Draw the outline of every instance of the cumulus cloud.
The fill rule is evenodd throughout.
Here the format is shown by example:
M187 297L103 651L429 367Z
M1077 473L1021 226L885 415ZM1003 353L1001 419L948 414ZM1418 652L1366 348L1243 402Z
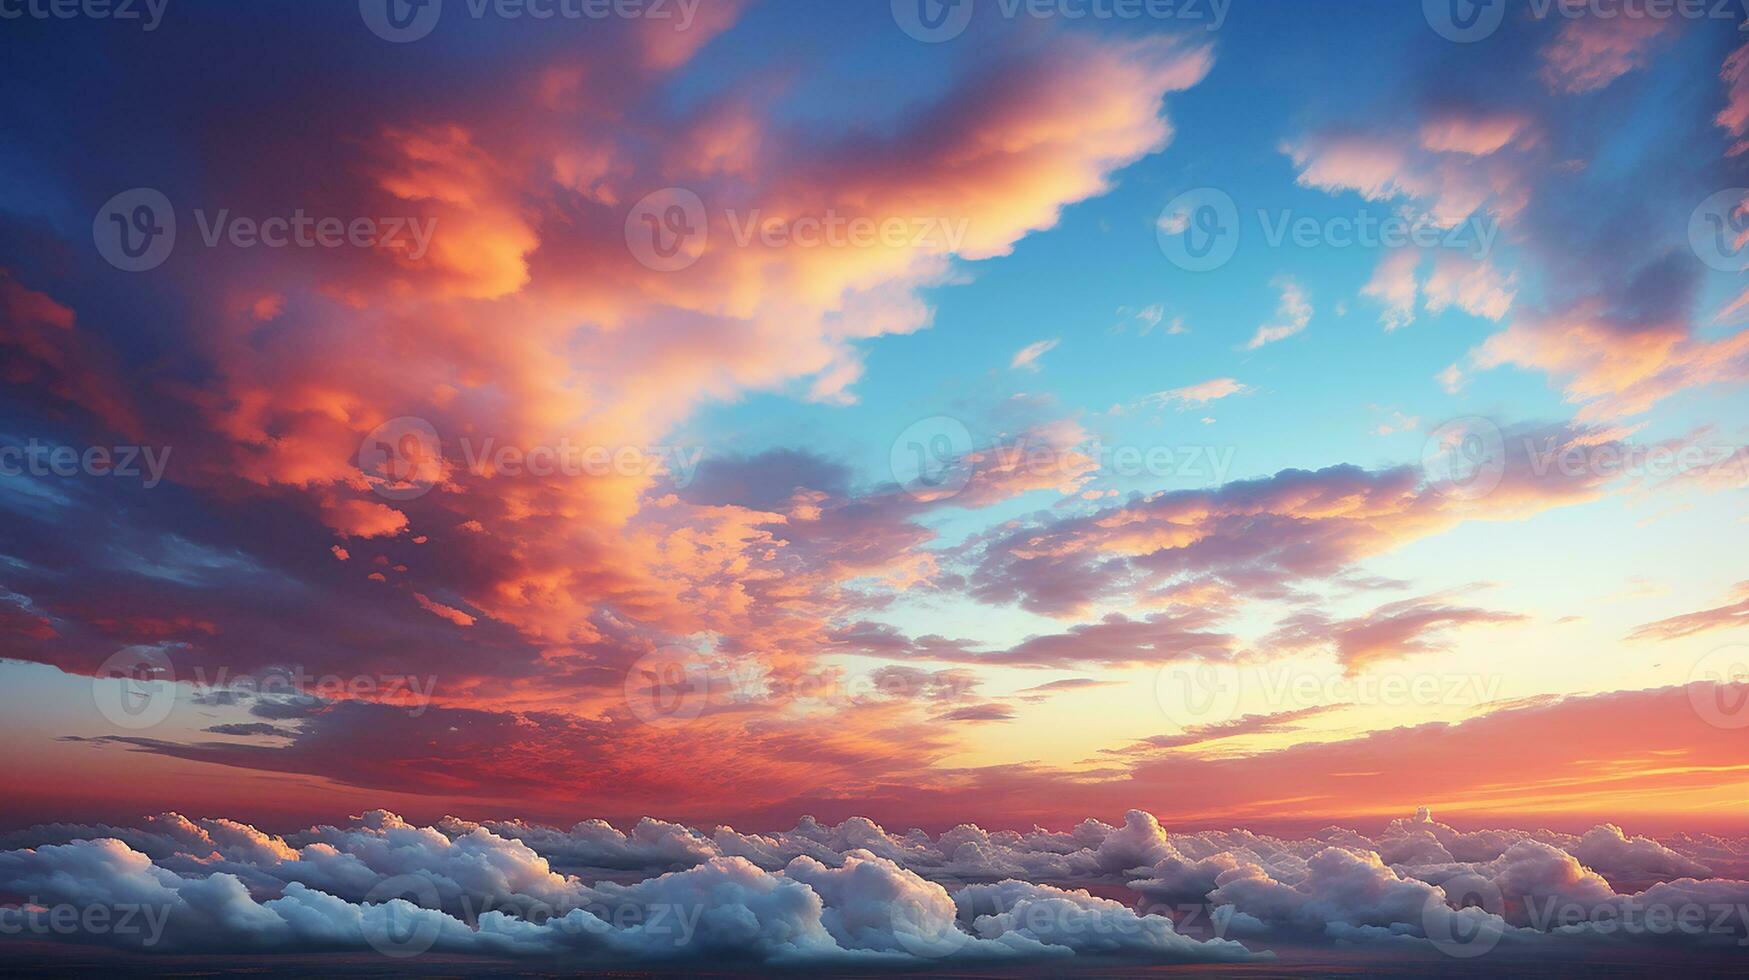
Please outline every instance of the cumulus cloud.
M75 828L45 826L26 832L34 846L0 852L0 889L30 898L0 909L0 932L156 952L312 952L373 949L398 958L429 951L519 957L586 955L602 963L683 962L710 957L765 964L899 966L942 960L1024 960L1112 954L1161 963L1236 961L1258 958L1236 941L1191 939L1176 932L1171 919L1078 891L1014 880L950 891L905 867L922 852L944 868L940 850L892 841L865 820L831 830L804 825L771 846L788 858L765 867L686 831L699 846L682 869L628 883L556 874L528 844L458 820L422 829L379 810L347 828L317 827L297 836L300 847L243 826L204 820L205 828L169 814L132 837L161 854L157 859L114 836L70 837ZM580 824L571 834L541 833L539 840L575 854L568 837L623 849L597 826ZM846 836L865 836L887 854L847 845ZM68 921L57 909L78 909L77 928L41 924ZM658 848L642 855L664 861L673 855Z
M1479 936L1514 945L1647 941L1699 949L1748 937L1749 882L1719 877L1689 854L1604 824L1581 836L1504 829L1460 832L1423 811L1371 837L1334 827L1305 838L1278 838L1242 830L1172 833L1146 811L1130 810L1120 827L1088 819L1069 831L992 832L964 824L935 837L918 830L895 836L862 817L831 827L806 818L791 831L762 836L645 822L627 836L596 820L562 831L512 822L491 827L448 818L435 827L417 827L384 810L281 838L235 822L162 815L137 828L46 824L0 838L0 890L25 899L0 908L0 945L19 937L116 946L145 953L378 951L398 958L433 952L536 959L564 955L604 964L681 963L707 958L768 965L894 967L943 962L1103 959L1134 963L1234 962L1267 958L1274 944L1394 942L1434 949ZM1200 939L1177 927L1188 904L1206 910L1219 935ZM1684 838L1689 850L1742 852L1745 842ZM1677 916L1684 930L1648 928L1648 909ZM1102 895L1053 883L1070 880L1105 882ZM1691 906L1722 912L1694 928ZM580 860L576 875L557 872L550 860Z

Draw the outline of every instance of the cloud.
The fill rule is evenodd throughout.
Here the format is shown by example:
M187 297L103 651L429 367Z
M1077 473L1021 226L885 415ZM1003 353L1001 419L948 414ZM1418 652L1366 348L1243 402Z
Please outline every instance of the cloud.
M1727 152L1731 155L1737 155L1749 148L1749 142L1743 138L1749 135L1749 43L1734 51L1727 57L1719 75L1727 87L1727 103L1715 119L1716 124L1737 140Z
M1667 641L1711 631L1736 628L1749 623L1749 582L1737 584L1730 598L1734 600L1718 607L1678 615L1635 627L1626 637L1633 641L1661 640Z
M1164 406L1176 406L1182 410L1202 405L1226 397L1248 393L1250 389L1234 379L1225 377L1160 392L1144 397L1142 403Z
M663 644L705 633L723 638L724 652L781 673L802 669L826 622L856 613L868 594L852 580L915 584L931 577L921 518L931 506L983 507L1031 491L1078 491L1096 467L1072 422L1002 433L970 449L965 489L927 501L885 487L855 498L818 465L763 456L739 468L715 460L692 487L677 454L650 456L702 406L765 391L850 400L867 341L928 326L927 291L950 280L955 261L1005 255L1025 236L1056 225L1065 206L1109 191L1119 171L1174 138L1164 103L1210 70L1212 48L1167 36L1110 41L1076 33L1010 38L976 59L951 59L951 78L893 129L797 126L786 102L724 95L693 107L670 98L700 46L733 29L738 5L721 4L680 44L661 26L617 21L583 39L543 39L476 60L462 73L433 49L403 51L433 83L402 99L345 66L315 69L282 45L259 52L275 87L249 89L259 112L223 121L238 152L210 156L202 188L173 194L184 208L222 200L234 214L278 214L274 188L297 187L312 213L397 215L436 224L425 259L390 250L312 249L272 257L240 250L214 252L197 277L173 262L159 275L168 345L204 368L192 373L143 363L123 372L113 351L138 349L135 316L120 316L89 281L39 263L0 274L8 379L44 413L77 412L82 422L177 448L169 478L187 498L124 498L122 487L84 487L21 533L16 555L31 568L84 567L83 577L32 576L24 594L71 623L51 634L33 625L29 657L89 671L115 650L79 609L91 593L111 597L105 619L212 623L176 656L242 673L282 662L347 675L387 668L418 648L462 701L589 710L610 674ZM914 247L788 248L738 242L727 216L751 214L915 219L940 232ZM625 231L640 198L666 187L688 187L706 201L705 242L689 269L662 272L639 261ZM360 447L410 418L428 424L438 443L412 447L431 486L423 494L385 501L383 479L360 469ZM123 51L115 70L139 72L154 102L201 97L164 69L234 42L221 18L148 57ZM496 449L533 454L570 446L640 462L577 475L503 466ZM138 159L180 158L188 128L167 128L136 149ZM293 138L274 121L291 114L338 136L323 147ZM115 190L96 177L66 197L99 203ZM63 92L68 117L96 109L82 92ZM309 99L316 90L362 93L342 105ZM735 92L759 90L771 77L752 67ZM88 542L56 531L75 518L93 528Z
M830 865L804 853L769 871L740 856L706 856L689 868L627 884L558 875L529 847L479 827L417 828L379 810L353 828L314 827L302 846L247 852L223 845L223 855L177 852L157 860L117 839L81 839L0 853L0 887L33 896L31 902L80 909L79 923L94 922L89 910L145 909L140 928L49 929L51 938L157 952L291 952L372 950L402 957L431 952L510 957L585 955L610 963L683 963L710 958L769 964L892 967L940 961L1060 959L1119 951L1156 962L1231 962L1258 958L1238 943L1179 936L1168 917L1140 914L1112 900L1021 881L971 886L953 895L890 859L861 848L829 853ZM7 934L26 934L47 905L0 908Z
M1374 299L1384 307L1380 320L1387 332L1396 330L1413 322L1419 291L1416 270L1421 261L1420 252L1412 249L1398 249L1388 254L1378 265L1372 277L1361 289L1361 295Z
M1503 436L1499 483L1483 497L1451 492L1416 465L1373 470L1341 465L1316 471L1286 470L1269 477L1234 482L1217 489L1162 492L1108 506L1086 514L1040 514L1014 527L999 528L974 541L968 552L971 593L988 603L1018 601L1026 609L1056 615L1071 614L1104 597L1133 593L1148 586L1182 579L1249 597L1276 597L1293 580L1337 574L1357 560L1471 520L1509 520L1599 496L1607 482L1596 473L1554 473L1536 463L1536 454L1560 447L1593 444L1608 434L1554 426L1542 430L1516 429Z
M1032 343L1015 353L1010 363L1011 369L1034 371L1040 370L1041 366L1038 362L1043 355L1058 346L1060 340L1052 339Z
M1472 942L1479 931L1450 929L1456 917L1512 950L1599 942L1661 944L1666 950L1696 951L1749 936L1749 922L1732 915L1749 894L1749 882L1717 877L1704 865L1660 843L1602 824L1581 836L1505 829L1462 832L1434 820L1424 807L1414 819L1393 821L1374 837L1335 827L1298 839L1243 831L1168 832L1149 812L1130 809L1120 827L1086 819L1069 831L992 832L965 823L935 837L915 830L899 837L860 817L830 827L805 817L792 831L762 835L643 822L631 838L596 820L566 832L514 823L492 827L451 819L422 828L385 811L371 811L344 827L321 825L283 839L232 821L160 815L141 828L46 825L9 835L0 857L0 889L31 899L0 910L7 937L114 946L147 953L234 952L293 954L371 950L404 958L427 952L522 959L579 956L625 965L714 961L872 969L950 963L1120 956L1125 964L1236 962L1271 958L1271 946L1409 943L1431 953L1440 942ZM1208 903L1217 935L1205 939L1181 932L1158 903ZM1647 909L1673 913L1695 905L1728 910L1703 929L1651 929ZM555 871L550 861L604 856L626 871L585 875ZM1101 883L1107 897L1047 883L1069 877ZM1719 851L1716 838L1694 845Z
M958 708L937 716L937 720L948 722L966 722L1011 721L1015 716L1015 710L1010 706L994 703Z
M1653 44L1676 26L1675 17L1656 17L1643 14L1638 16L1566 16L1556 37L1540 49L1543 66L1539 76L1552 91L1565 94L1580 94L1598 91L1629 72L1646 67Z
M1417 654L1451 649L1445 638L1454 629L1483 625L1495 625L1525 622L1525 616L1452 604L1446 595L1434 595L1394 601L1359 617L1334 620L1318 612L1298 612L1279 624L1277 629L1259 642L1266 648L1297 649L1331 647L1346 670L1353 673L1376 664Z
M1246 350L1253 350L1299 333L1305 329L1314 312L1304 290L1293 278L1281 277L1272 284L1281 292L1274 321L1261 325L1246 346Z
M1738 131L1742 48L1722 56L1725 108L1718 112L1704 99L1662 117L1663 135L1629 157L1620 157L1573 106L1521 83L1533 77L1561 96L1583 94L1603 111L1629 112L1665 84L1644 73L1682 24L1680 18L1582 15L1523 22L1523 39L1544 38L1540 46L1508 45L1498 49L1492 75L1499 80L1482 103L1455 99L1410 99L1345 122L1334 122L1284 145L1304 185L1336 194L1351 191L1439 229L1476 230L1473 245L1491 244L1489 252L1441 248L1430 277L1418 283L1416 262L1403 253L1385 255L1362 293L1381 303L1384 326L1395 330L1413 321L1418 292L1430 312L1453 308L1503 324L1503 328L1471 352L1468 365L1480 369L1513 366L1545 372L1579 408L1580 420L1608 420L1639 414L1679 392L1749 378L1749 341L1742 335L1700 336L1694 323L1703 267L1668 242L1624 234L1624 229L1657 225L1669 214L1688 214L1708 193L1743 182L1733 156L1744 142ZM1457 85L1453 67L1437 60L1426 62L1419 77L1430 91ZM1733 140L1720 157L1683 149L1711 144L1719 126ZM1606 197L1604 188L1625 180L1652 193ZM1674 170L1686 175L1675 183L1662 176Z

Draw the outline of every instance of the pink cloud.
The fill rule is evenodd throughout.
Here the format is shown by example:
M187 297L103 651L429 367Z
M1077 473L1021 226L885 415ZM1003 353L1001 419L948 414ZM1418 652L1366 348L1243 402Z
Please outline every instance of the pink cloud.
M1580 14L1563 18L1562 25L1556 37L1541 49L1542 67L1540 77L1550 89L1558 93L1581 94L1601 89L1629 72L1645 67L1654 43L1677 23L1675 17L1631 16L1600 17L1586 15L1583 3L1572 3Z

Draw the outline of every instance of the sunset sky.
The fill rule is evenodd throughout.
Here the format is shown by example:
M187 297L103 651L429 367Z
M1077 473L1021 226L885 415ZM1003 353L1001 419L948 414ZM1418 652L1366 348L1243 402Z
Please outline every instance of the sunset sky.
M287 829L385 807L410 819L667 820L759 830L865 815L891 828L1056 828L1146 809L1170 828L1381 826L1427 805L1451 825L1749 834L1749 572L1749 331L1749 47L1731 16L1610 18L1530 3L1466 29L1423 3L1204 2L1159 5L966 3L675 0L633 16L552 15L465 0L413 10L411 26L354 3L169 1L157 21L27 15L1 21L0 229L0 826L135 819L169 810Z

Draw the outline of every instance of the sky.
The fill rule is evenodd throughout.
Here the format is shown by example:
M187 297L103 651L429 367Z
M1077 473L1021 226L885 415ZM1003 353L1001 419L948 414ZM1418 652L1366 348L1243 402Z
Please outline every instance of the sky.
M1068 828L1144 809L1169 828L1378 829L1430 805L1450 827L1532 826L1575 835L1608 820L1641 834L1747 833L1745 574L1749 351L1749 54L1737 5L1682 5L1662 17L1609 4L803 2L226 4L51 5L0 1L0 169L0 735L8 744L0 825L132 820L169 810L287 830L386 808L414 820L665 820L763 830L864 816L896 828Z

